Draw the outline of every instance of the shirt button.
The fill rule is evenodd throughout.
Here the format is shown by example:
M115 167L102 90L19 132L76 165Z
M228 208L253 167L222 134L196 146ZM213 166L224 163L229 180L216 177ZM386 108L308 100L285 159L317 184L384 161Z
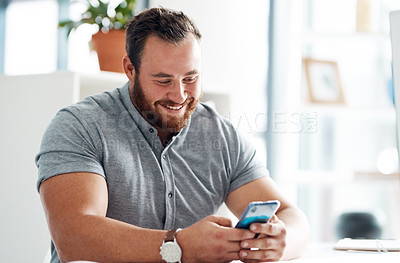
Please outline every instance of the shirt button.
M173 193L171 192L169 192L168 195L169 198L172 198L173 197Z
M166 159L166 155L163 155L162 158L165 159Z
M153 127L152 129L151 127L149 130L150 133L153 133L154 131Z

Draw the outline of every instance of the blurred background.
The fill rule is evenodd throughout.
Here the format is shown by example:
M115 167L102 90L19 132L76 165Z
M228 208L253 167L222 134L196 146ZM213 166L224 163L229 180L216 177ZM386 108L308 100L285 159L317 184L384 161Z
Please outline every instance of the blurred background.
M264 159L271 175L290 198L306 213L311 227L311 241L315 243L326 242L333 243L348 233L344 226L366 219L371 226L364 231L376 231L373 238L400 239L400 182L396 135L396 118L393 102L389 16L390 11L400 9L400 1L396 0L193 0L136 0L136 12L151 7L161 6L183 11L195 21L202 33L203 71L203 90L214 96L217 109L254 142L260 157ZM51 242L39 197L35 187L37 175L34 158L39 149L40 140L46 126L57 110L101 89L113 89L128 81L123 74L100 71L97 53L90 48L91 37L98 29L93 25L81 25L67 37L66 30L57 28L59 21L69 18L78 20L87 5L64 0L0 0L0 163L2 168L0 190L0 262L42 262ZM118 5L119 0L111 0L110 4ZM364 235L362 230L354 235Z

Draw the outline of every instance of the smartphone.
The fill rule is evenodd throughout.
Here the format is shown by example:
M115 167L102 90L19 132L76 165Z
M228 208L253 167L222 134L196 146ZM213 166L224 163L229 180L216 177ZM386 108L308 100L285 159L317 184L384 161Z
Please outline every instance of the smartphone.
M269 201L261 201L253 202L249 203L247 207L236 226L236 228L244 229L248 229L252 223L267 223L271 217L275 214L279 207L281 203L277 200L273 200Z

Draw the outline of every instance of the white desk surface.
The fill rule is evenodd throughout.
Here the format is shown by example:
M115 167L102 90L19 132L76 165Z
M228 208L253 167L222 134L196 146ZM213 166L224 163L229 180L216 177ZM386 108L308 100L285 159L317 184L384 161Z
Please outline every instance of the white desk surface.
M300 258L294 260L288 261L281 261L279 262L302 263L366 263L373 262L382 263L400 263L400 252L389 252L385 253L371 252L347 251L342 251L334 250L333 247L334 244L311 244L310 245L306 253ZM233 261L236 263L242 261Z

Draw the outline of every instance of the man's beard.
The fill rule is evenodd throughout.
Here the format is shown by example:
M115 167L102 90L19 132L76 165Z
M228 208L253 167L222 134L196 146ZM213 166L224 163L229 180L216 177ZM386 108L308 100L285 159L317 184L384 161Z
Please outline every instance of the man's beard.
M177 133L186 126L191 115L194 111L201 98L201 95L197 100L192 97L188 97L183 104L186 108L183 117L167 114L166 118L161 114L157 110L157 105L161 103L168 105L176 105L177 103L173 101L168 100L156 101L153 106L146 98L143 92L141 84L139 80L138 75L136 75L133 86L133 90L132 99L134 104L138 109L141 115L151 124L155 127L167 132L172 133Z

